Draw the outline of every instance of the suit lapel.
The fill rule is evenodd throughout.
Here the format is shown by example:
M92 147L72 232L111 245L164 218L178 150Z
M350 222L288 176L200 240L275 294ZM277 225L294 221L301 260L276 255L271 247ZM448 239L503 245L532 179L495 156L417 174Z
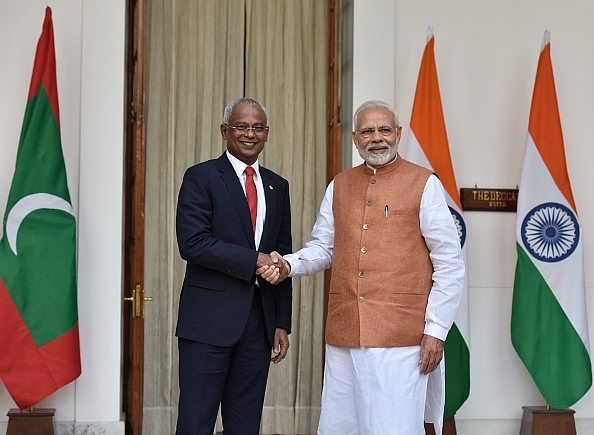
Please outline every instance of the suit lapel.
M255 244L249 209L245 195L235 170L224 153L217 161L218 170L221 174L221 177L231 197L237 213L239 215L242 225L242 227L251 247L255 250Z
M274 223L273 220L275 217L277 208L278 192L274 183L273 177L271 176L269 171L260 166L260 173L262 180L266 201L266 218L264 222L263 231L259 247L262 252L263 249L266 253L270 250L268 247L272 228Z

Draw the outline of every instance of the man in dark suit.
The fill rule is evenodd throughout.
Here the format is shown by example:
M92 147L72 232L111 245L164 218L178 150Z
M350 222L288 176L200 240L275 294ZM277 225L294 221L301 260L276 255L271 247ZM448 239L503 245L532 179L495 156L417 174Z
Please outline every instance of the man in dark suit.
M185 173L178 200L176 224L178 246L182 258L188 262L180 299L177 329L179 352L179 376L180 392L177 429L177 435L212 435L220 404L225 435L258 434L270 361L278 364L287 354L291 321L292 285L289 278L275 287L263 279L257 280L255 269L266 264L275 266L268 253L274 250L286 255L292 251L289 188L286 180L258 164L258 157L268 138L267 113L263 105L254 100L242 98L229 103L225 110L220 131L228 149L221 157L192 166Z

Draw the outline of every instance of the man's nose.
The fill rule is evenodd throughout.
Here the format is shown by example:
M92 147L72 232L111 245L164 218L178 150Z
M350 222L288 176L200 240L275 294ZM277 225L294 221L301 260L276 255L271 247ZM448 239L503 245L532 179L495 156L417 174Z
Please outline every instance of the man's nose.
M377 128L376 127L373 131L371 138L372 141L375 142L379 142L383 141L383 136L382 136Z

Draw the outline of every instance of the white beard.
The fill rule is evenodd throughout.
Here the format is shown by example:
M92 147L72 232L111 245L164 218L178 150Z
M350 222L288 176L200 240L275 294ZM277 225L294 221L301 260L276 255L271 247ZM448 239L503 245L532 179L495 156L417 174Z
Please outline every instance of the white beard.
M396 156L398 152L398 145L397 143L391 146L385 142L378 144L376 143L370 144L364 149L357 147L359 154L364 161L370 166L375 167L379 167L387 164L391 162ZM377 154L369 152L368 150L373 147L379 145L386 145L389 149L388 151L381 154Z

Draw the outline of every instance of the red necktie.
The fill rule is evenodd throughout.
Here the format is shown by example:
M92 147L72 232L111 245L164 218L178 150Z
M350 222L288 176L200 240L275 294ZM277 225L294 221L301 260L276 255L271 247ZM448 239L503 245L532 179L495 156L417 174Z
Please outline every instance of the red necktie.
M257 192L253 177L255 171L251 166L247 166L244 172L246 173L246 181L245 185L246 195L251 217L253 231L255 234L256 227L257 205Z

